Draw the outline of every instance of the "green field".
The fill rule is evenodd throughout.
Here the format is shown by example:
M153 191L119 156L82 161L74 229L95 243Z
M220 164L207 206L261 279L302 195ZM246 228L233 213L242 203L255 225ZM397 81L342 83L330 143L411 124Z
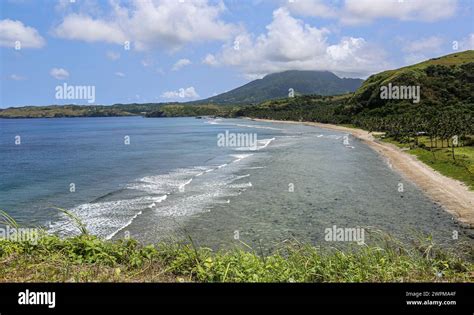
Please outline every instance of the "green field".
M428 165L435 170L446 176L459 180L468 186L470 190L474 190L474 146L462 146L454 148L454 160L453 157L452 147L439 148L431 147L431 142L428 137L418 137L418 145L416 145L414 139L403 142L397 141L390 137L387 138L380 138L385 142L392 143L399 147L404 149L409 153L414 155L421 161Z

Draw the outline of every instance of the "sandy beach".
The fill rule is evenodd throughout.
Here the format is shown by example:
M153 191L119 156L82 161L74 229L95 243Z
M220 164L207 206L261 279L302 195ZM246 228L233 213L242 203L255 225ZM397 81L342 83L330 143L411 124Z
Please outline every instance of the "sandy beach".
M344 132L346 132L363 141L386 159L389 166L399 172L403 176L418 186L425 194L455 217L458 222L465 227L474 228L474 192L470 191L466 185L459 181L447 177L434 170L427 165L420 161L414 156L403 151L394 145L376 140L370 132L364 130L328 124L309 122L281 121L249 118L253 120L281 123L301 124Z

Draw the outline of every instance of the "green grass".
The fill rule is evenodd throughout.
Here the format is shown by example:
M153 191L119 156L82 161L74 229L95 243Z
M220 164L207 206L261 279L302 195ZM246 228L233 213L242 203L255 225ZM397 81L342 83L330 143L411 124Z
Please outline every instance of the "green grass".
M426 137L419 137L419 146L415 146L413 141L403 143L392 138L383 138L382 140L385 142L391 143L405 150L409 153L414 155L421 161L440 173L446 176L460 181L467 185L470 190L474 190L474 146L455 147L455 160L453 160L452 155L451 148L431 148L429 139Z
M63 238L47 233L42 229L38 229L34 239L13 240L0 237L0 282L474 282L474 248L472 243L460 242L455 249L449 250L434 244L431 237L417 238L409 246L380 231L368 229L370 244L348 246L343 250L332 247L323 248L297 242L284 242L270 255L260 255L242 241L232 249L213 251L209 248L195 247L191 238L189 243L165 242L144 246L132 239L108 241L89 234L83 222L67 210L56 208L70 218L81 234L75 237ZM21 228L14 219L4 211L0 210L0 227L7 225L15 229Z
M37 243L0 240L0 282L176 282L436 282L472 282L474 271L473 264L454 253L439 249L428 240L407 247L387 237L380 238L379 244L357 247L352 250L322 249L298 243L287 244L268 256L263 257L244 247L215 252L206 248L195 248L189 244L173 244L163 243L155 245L143 246L134 240L106 241L90 235L85 235L64 239L51 235L44 235ZM472 256L472 248L466 248L468 253Z

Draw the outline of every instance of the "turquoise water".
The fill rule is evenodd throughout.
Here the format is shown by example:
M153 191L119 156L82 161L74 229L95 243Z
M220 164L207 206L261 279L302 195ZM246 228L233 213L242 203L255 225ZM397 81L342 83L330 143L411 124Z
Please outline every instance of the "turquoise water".
M244 242L252 246L270 247L289 239L328 245L324 240L325 229L334 226L380 229L403 239L410 239L417 233L429 233L442 243L452 244L459 241L452 238L453 231L458 231L462 240L472 232L458 226L446 212L423 195L418 188L390 169L385 161L363 143L346 134L307 126L258 122L248 120L176 118L152 119L128 117L124 118L85 118L0 120L0 209L6 210L22 224L43 226L52 232L70 236L78 232L74 225L56 210L55 206L69 209L83 220L91 232L105 238L119 238L129 235L146 242L191 236L199 245L218 248ZM257 146L250 148L222 147L217 144L217 136L225 132L257 135ZM20 136L21 144L15 144L16 136Z

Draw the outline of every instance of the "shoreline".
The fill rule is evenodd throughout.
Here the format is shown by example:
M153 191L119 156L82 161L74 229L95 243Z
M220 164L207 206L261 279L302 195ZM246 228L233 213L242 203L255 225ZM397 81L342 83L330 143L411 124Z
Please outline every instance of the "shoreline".
M332 130L346 132L361 140L388 161L389 167L395 170L418 187L433 201L441 205L448 213L452 214L455 218L463 227L474 228L474 192L470 191L465 184L457 180L444 176L419 160L413 155L404 152L394 145L376 140L370 132L360 129L352 128L330 124L311 122L283 121L277 120L250 118L246 118L250 120L277 123L300 124Z

